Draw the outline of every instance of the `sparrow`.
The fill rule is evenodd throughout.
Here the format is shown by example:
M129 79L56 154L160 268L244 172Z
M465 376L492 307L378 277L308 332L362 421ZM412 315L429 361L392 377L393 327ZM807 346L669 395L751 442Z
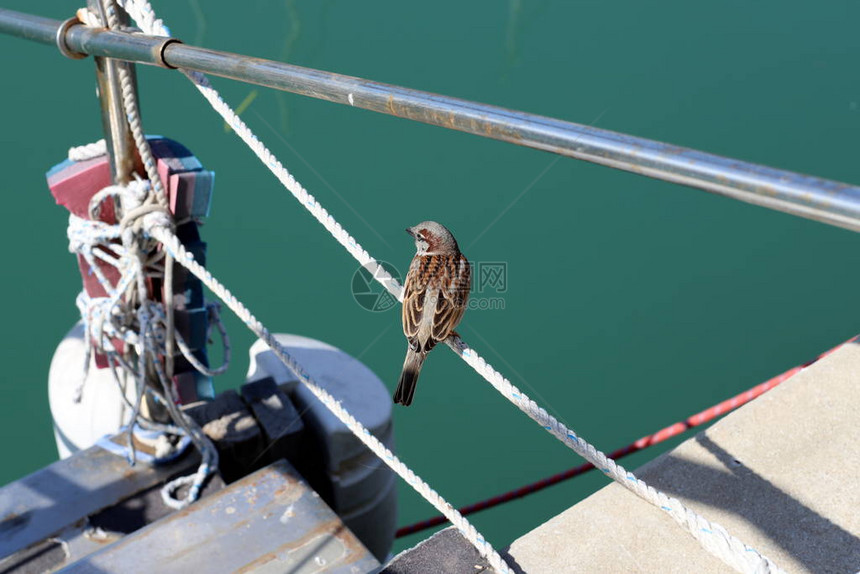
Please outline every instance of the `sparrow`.
M445 340L460 322L466 308L471 282L471 271L469 262L460 252L458 245L450 231L441 224L431 221L426 221L405 230L414 238L417 252L411 263L405 282L402 315L403 330L408 342L408 347L401 375L393 398L394 402L407 406L411 404L422 365L428 353L438 343Z

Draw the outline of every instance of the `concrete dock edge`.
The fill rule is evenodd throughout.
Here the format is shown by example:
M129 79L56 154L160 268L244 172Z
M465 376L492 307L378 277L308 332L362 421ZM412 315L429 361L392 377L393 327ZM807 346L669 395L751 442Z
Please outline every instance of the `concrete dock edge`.
M786 381L786 382L636 471L637 476L710 519L791 573L860 573L860 398L860 346L855 340ZM686 573L725 573L733 570L705 550L663 512L613 483L516 540L508 550L518 566L527 574L593 572Z

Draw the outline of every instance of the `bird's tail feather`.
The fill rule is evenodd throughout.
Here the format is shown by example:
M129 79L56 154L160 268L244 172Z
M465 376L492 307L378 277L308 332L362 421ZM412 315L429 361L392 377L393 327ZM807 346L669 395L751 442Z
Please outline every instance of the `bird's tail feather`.
M426 354L414 351L410 348L407 352L402 372L399 379L398 385L393 398L395 403L401 404L408 407L412 402L418 379Z

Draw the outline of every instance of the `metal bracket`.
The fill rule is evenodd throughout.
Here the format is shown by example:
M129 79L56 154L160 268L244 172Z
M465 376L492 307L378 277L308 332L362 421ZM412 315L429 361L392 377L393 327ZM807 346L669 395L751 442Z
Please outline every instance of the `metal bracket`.
M66 35L69 29L82 23L77 17L73 17L64 21L59 27L56 32L56 45L61 54L66 57L72 59L81 59L86 58L88 54L72 51L66 42Z

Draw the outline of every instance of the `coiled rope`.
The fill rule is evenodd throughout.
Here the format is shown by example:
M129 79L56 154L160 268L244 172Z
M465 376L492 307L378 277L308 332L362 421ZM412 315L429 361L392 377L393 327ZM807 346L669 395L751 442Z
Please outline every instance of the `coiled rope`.
M166 505L179 509L196 500L205 480L217 467L217 451L196 423L178 409L172 381L162 364L161 358L166 352L167 333L170 329L163 305L147 298L146 278L161 274L153 268L166 263L166 259L154 249L152 240L143 236L145 222L154 216L169 218L165 211L155 204L142 205L144 198L151 194L148 181L136 180L125 186L110 186L97 193L90 202L89 211L94 214L106 198L118 198L125 213L120 223L111 225L101 221L84 219L70 213L68 230L69 250L82 255L107 295L103 297L90 297L84 289L76 299L84 323L86 350L84 361L84 378L73 399L80 400L93 352L96 348L106 356L112 375L125 398L125 386L120 379L130 377L135 381L135 402L125 399L131 412L130 423L127 429L129 462L135 464L136 451L132 434L135 427L188 437L201 453L202 461L196 473L176 479L163 487L162 498ZM164 425L148 419L141 414L142 399L145 391L166 408L174 424ZM99 261L115 266L122 276L115 287L100 269ZM126 348L135 348L136 363L112 343L114 339L122 341ZM194 356L180 334L176 332L176 341L185 358ZM178 499L177 490L183 486L190 486L184 497ZM153 371L159 388L147 384ZM167 451L162 457L169 459L175 454ZM79 149L72 156L84 159ZM220 323L215 311L212 322Z

